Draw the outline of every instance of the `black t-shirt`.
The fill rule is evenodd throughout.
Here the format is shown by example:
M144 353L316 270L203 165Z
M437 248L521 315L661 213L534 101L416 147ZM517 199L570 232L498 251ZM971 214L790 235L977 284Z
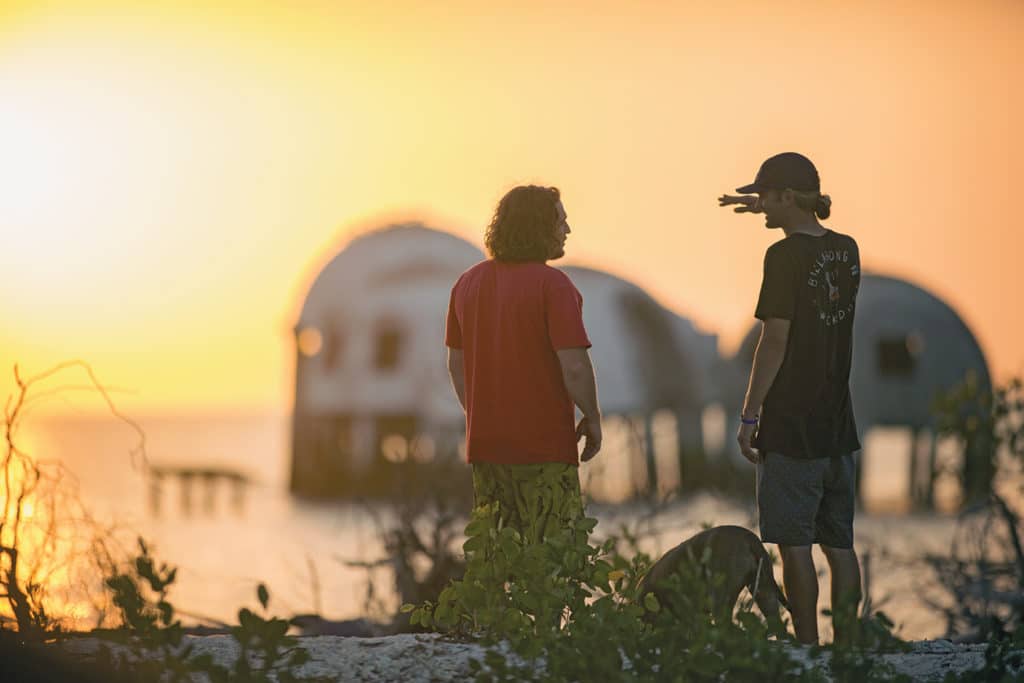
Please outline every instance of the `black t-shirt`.
M752 445L762 450L800 458L816 458L840 456L860 449L849 388L855 303L860 281L859 247L851 237L830 230L819 237L797 232L772 245L765 256L763 281L755 314L758 319L780 318L791 321L784 361L765 399L758 430Z

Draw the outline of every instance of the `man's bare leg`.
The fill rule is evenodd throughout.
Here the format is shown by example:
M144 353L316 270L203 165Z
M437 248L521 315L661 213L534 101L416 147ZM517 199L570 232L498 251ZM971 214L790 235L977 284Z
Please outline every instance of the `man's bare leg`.
M818 582L810 546L788 546L778 545L783 565L785 591L793 621L795 634L798 641L805 644L818 644L817 614Z
M850 644L856 629L859 606L862 598L861 577L858 559L854 550L834 548L822 545L821 547L829 564L831 573L831 593L833 620L834 642L838 644Z

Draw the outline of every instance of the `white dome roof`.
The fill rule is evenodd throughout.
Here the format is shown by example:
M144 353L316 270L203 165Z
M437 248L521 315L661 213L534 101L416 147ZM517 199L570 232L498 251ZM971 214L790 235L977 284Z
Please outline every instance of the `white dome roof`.
M298 322L299 326L317 323L338 309L344 309L348 297L363 297L368 290L398 285L407 288L417 282L445 283L449 289L461 273L484 258L484 254L475 246L460 237L416 223L406 223L387 226L356 236L322 269L308 292Z
M968 372L975 372L982 386L990 386L990 379L986 359L974 335L955 311L939 298L920 287L900 278L864 273L857 298L854 329L854 354L850 382L859 422L869 423L926 424L931 418L931 402L937 392L947 390L964 379ZM889 375L881 369L880 345L896 343L912 347L913 373ZM737 367L749 369L760 331L760 323L756 323L748 333L733 359Z
M444 403L438 414L457 409L450 395L443 362L444 323L450 289L461 274L486 257L476 246L456 236L415 223L388 226L356 237L327 264L311 286L296 327L318 329L328 353L311 365L322 369L306 377L304 390L312 404L333 411L404 409L423 409L426 404ZM584 320L593 345L592 354L598 377L602 406L609 414L639 413L661 407L699 405L707 373L716 355L714 336L701 334L690 322L664 309L637 285L605 272L581 267L565 267L566 272L584 297ZM382 327L395 326L404 339L401 366L393 375L375 373L372 366L376 335Z
M955 311L946 303L926 290L903 279L871 273L863 273L856 303L855 324L857 339L886 335L908 334L914 332L940 335L946 339L946 345L953 339L958 340L957 351L983 361L983 356L973 334ZM760 333L761 323L755 323L748 332L736 354L736 359L749 365Z
M609 273L583 267L570 266L563 268L583 296L584 321L593 346L591 353L597 373L602 409L609 413L628 413L672 405L700 403L701 376L696 370L703 357L687 347L687 333L695 330L690 323L664 308L637 285Z

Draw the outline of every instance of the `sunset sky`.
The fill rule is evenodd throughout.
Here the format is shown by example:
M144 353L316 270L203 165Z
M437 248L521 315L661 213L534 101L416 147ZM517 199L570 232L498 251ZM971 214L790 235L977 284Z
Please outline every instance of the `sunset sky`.
M801 151L815 161L834 204L829 226L857 237L865 269L906 277L950 302L976 333L998 380L1024 372L1024 310L1014 269L1024 253L1019 197L1024 175L1024 49L1024 2L754 2L488 3L474 2L180 1L1 0L0 25L0 388L8 394L15 361L30 374L70 357L88 360L127 410L143 413L284 412L289 408L294 352L289 334L303 296L317 271L355 232L398 218L419 218L479 243L495 203L511 185L529 181L560 186L572 227L565 262L606 268L647 288L659 301L720 335L729 353L751 323L764 249L782 234L764 230L762 219L718 208L716 197L752 180L762 159L781 150Z

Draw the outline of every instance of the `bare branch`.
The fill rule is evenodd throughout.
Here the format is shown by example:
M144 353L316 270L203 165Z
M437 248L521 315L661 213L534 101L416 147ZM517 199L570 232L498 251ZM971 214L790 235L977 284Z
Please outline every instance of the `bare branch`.
M16 438L27 416L46 401L69 391L93 390L101 396L111 414L134 430L139 439L129 451L133 467L150 467L145 452L145 435L139 425L118 410L109 396L112 389L101 384L89 365L79 359L56 365L44 372L26 378L18 366L13 367L17 391L7 397L5 408L3 471L1 478L3 504L0 508L0 556L5 560L0 570L0 599L5 600L19 632L31 637L45 634L54 624L47 602L59 593L61 604L77 598L81 583L77 572L82 566L82 557L93 560L87 569L93 591L83 590L85 600L93 604L102 623L109 601L95 601L93 595L102 594L96 583L115 563L110 547L115 542L112 528L101 528L77 498L77 481L61 463L38 460L18 446ZM88 378L88 385L65 384L52 388L41 387L42 383L60 373L75 368L84 371ZM91 548L91 555L81 555L83 543ZM83 526L91 529L91 538L82 535ZM34 508L30 516L28 505Z

